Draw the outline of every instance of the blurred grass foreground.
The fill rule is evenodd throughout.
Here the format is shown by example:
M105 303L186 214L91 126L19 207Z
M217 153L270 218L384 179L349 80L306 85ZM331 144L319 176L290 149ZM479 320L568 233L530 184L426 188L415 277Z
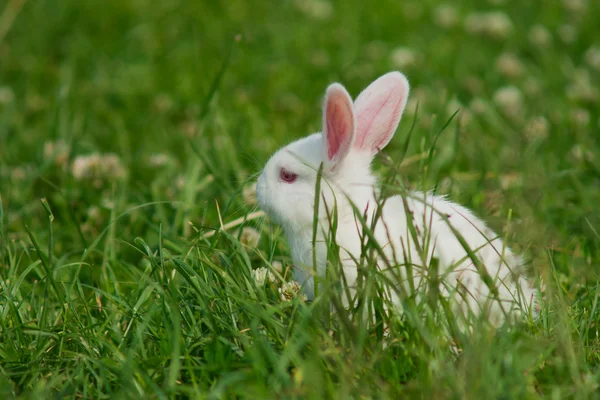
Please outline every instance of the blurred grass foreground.
M259 398L591 399L600 397L599 283L600 259L600 2L591 0L382 1L371 3L355 0L234 1L0 0L0 398ZM330 317L328 311L335 288L308 304L289 279L290 254L279 229L257 212L252 182L275 149L320 128L322 94L330 82L341 81L354 96L378 75L400 69L411 80L411 97L398 133L374 168L380 175L399 170L406 187L437 192L474 210L528 259L527 271L543 289L541 318L491 330L482 321L469 336L452 331L452 316L428 304L383 323L342 312Z

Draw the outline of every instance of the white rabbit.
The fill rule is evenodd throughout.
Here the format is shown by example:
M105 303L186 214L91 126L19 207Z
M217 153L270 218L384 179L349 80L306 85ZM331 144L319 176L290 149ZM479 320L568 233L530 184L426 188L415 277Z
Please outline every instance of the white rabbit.
M365 89L354 102L343 86L335 82L327 88L323 110L323 132L313 134L292 143L276 152L267 163L257 182L257 198L260 205L273 220L282 225L290 245L295 268L295 276L309 299L314 298L313 261L313 248L316 252L317 273L324 277L327 264L326 240L330 227L328 216L336 206L338 222L335 239L339 246L345 280L352 288L359 273L355 261L361 259L362 224L357 219L352 204L366 217L367 226L371 226L379 201L377 182L370 169L371 160L393 137L405 107L409 91L408 80L399 72L390 72L380 77ZM484 308L493 323L500 324L507 315L518 315L531 311L535 303L536 291L520 273L522 262L488 227L469 210L442 197L426 193L413 193L409 195L389 197L383 204L381 216L376 222L373 233L384 254L379 256L377 266L381 269L391 265L402 271L400 284L407 288L406 264L411 264L414 288L426 283L428 268L435 257L441 281L440 292L452 299L460 310L478 315ZM317 170L323 165L317 236L313 246L313 231ZM480 262L475 264L458 237L463 238L471 252ZM486 284L477 268L477 264L491 277ZM398 303L398 297L392 292L392 302ZM491 294L490 287L497 288L497 295ZM410 225L415 226L412 235Z

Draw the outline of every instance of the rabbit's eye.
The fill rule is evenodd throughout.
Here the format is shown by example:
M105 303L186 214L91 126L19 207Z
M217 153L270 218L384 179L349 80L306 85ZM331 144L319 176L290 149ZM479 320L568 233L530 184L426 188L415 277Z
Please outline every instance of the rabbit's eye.
M297 179L298 175L283 168L281 168L280 171L280 179L285 182L288 183L292 183Z

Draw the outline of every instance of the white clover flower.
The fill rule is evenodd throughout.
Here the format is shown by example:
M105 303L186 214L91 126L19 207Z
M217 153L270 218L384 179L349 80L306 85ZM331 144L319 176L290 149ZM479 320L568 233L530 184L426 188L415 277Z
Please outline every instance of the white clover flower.
M524 134L526 138L530 141L547 138L550 128L550 124L546 118L542 116L538 116L529 121L526 125L524 129Z
M106 209L110 210L114 209L116 205L114 199L106 197L105 197L103 198L102 198L100 203L102 207L106 208Z
M529 95L534 96L539 94L541 90L541 88L540 84L538 80L532 77L528 77L524 83L524 85L523 83L525 93Z
M190 120L183 121L180 125L180 128L186 137L188 137L192 138L197 136L201 134L203 126L201 125L196 121L190 119Z
M240 236L240 243L249 249L253 249L257 247L260 237L260 232L256 230L256 229L252 227L247 226L242 228Z
M413 66L417 64L418 58L418 53L414 50L407 47L398 47L393 50L390 57L392 63L394 67L402 69L407 68Z
M252 275L257 284L260 286L264 285L267 282L272 283L276 282L276 279L272 272L268 270L268 269L264 267L262 267L252 270Z
M481 98L477 97L472 99L469 105L469 107L474 113L478 115L482 115L486 114L489 108L489 104L484 100Z
M12 180L17 181L22 181L26 179L27 175L27 171L22 167L13 167L11 171L11 176Z
M416 87L407 102L406 108L407 112L414 113L418 105L420 111L422 111L427 101L428 96L426 91L424 88Z
M575 13L579 13L584 12L587 8L587 0L563 0L563 6L569 11Z
M238 102L243 103L249 103L250 101L250 97L248 89L243 87L241 87L235 90L235 98Z
M327 20L333 15L334 9L332 5L329 1L323 0L296 0L294 3L299 10L309 17L318 20Z
M469 93L474 94L474 95L479 94L483 91L484 85L484 84L483 80L479 77L474 75L470 75L465 77L463 82L465 89L469 91Z
M54 164L61 167L66 168L71 150L71 146L61 139L54 141L46 141L44 144L44 148L43 152L45 160L52 160Z
M506 204L505 197L502 190L497 189L495 190L486 190L484 193L483 204L488 213L492 215L497 216L501 210L503 204Z
M580 143L578 143L574 145L570 151L571 156L577 161L580 162L584 161L588 161L590 162L594 160L594 154L589 150L585 150L583 145Z
M175 187L180 190L183 189L186 183L186 178L185 176L180 174L175 179Z
M71 168L72 175L77 180L81 180L90 179L99 180L122 179L126 177L127 173L126 169L123 166L119 157L113 153L102 154L98 153L94 153L84 156L77 156L73 161Z
M290 281L284 283L278 290L280 294L281 301L289 301L298 296L300 289L300 285L295 281ZM306 296L300 297L304 300L306 300Z
M590 114L586 109L578 108L577 108L570 111L570 118L577 126L581 127L585 127L590 124L591 117L590 119Z
M592 374L588 372L583 376L582 383L583 383L582 392L583 392L589 393L596 392L599 387L599 383L596 381L596 377ZM591 260L588 255L588 264L590 264Z
M99 168L100 162L100 157L99 153L94 153L84 156L78 156L74 159L71 167L74 178L78 180L82 180L94 176Z
M279 261L273 261L272 264L273 269L279 273L283 273L283 266L281 262Z
M102 175L107 178L112 178L121 179L126 176L126 171L121 162L120 158L116 154L112 153L107 153L101 157L101 162L103 167L101 169Z
M476 12L469 14L465 20L465 29L472 34L486 36L496 39L504 39L509 36L512 31L513 27L512 21L506 13L499 11L492 11L490 12Z
M173 100L172 99L168 94L164 93L159 93L161 94L156 95L154 99L154 106L159 113L164 113L169 111L173 108L174 104Z
M505 190L515 187L521 187L523 183L523 178L521 174L517 173L512 173L514 174L508 174L500 176L500 186Z
M446 113L448 118L455 113L457 113L453 121L454 124L458 120L461 127L469 124L472 119L472 114L459 100L454 97L448 103L446 107Z
M493 99L495 103L506 115L511 116L516 116L520 111L522 107L523 101L523 97L521 91L517 87L513 86L507 86L497 90L494 94Z
M242 197L246 205L253 206L257 204L256 190L257 182L255 181L243 187L242 192Z
M1 87L0 88L0 105L4 105L12 103L14 101L15 97L13 90L9 87L5 86Z
M468 125L472 122L473 118L473 114L472 113L467 107L461 109L459 113L457 115L458 120L461 127L464 127Z
M487 20L486 31L488 34L490 36L497 39L503 39L507 37L511 32L513 28L512 21L506 13L499 11L494 11L487 14Z
M578 161L582 161L583 159L583 154L584 154L582 146L578 143L579 144L575 144L570 151L571 156L577 160Z
M537 25L532 26L529 32L528 37L529 41L534 45L540 47L546 48L550 46L552 42L552 36L548 29L544 26L540 24L535 24Z
M87 215L89 220L96 221L100 220L101 216L101 211L99 207L95 206L92 206L88 208Z
M577 30L573 25L565 24L560 26L559 26L557 31L558 33L559 38L566 44L570 44L574 43L577 39L578 35L578 31Z
M423 103L413 97L409 97L405 109L406 109L405 113L414 113L416 110L418 105L419 106L421 111L423 107Z
M496 68L498 72L505 76L509 78L515 78L519 77L523 75L524 69L523 65L519 59L514 54L510 53L503 53L496 61Z
M583 68L580 68L574 71L572 82L568 85L566 90L567 98L575 101L596 102L600 96L600 91L594 85L591 80L590 74L588 70Z
M590 47L586 52L584 57L587 64L591 67L595 69L600 72L600 47Z
M458 24L459 20L459 15L455 7L449 4L443 4L436 7L433 11L433 17L435 24L441 27L448 29L452 28Z
M169 165L173 163L173 160L171 156L167 154L163 153L155 153L150 156L149 160L149 164L153 167L158 168Z

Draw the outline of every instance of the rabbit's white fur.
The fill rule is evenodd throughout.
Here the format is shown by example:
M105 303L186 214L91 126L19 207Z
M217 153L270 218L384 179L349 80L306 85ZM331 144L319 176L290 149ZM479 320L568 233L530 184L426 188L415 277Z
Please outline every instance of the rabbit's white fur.
M313 247L316 251L317 273L324 277L327 264L326 240L329 234L329 215L336 206L338 222L336 237L345 278L351 288L357 280L358 272L355 261L361 258L362 225L355 216L352 204L367 218L367 226L371 226L378 203L377 181L369 169L372 157L390 141L396 129L405 106L409 90L408 81L400 72L391 72L376 80L353 102L341 84L331 84L327 91L323 113L323 133L316 133L292 143L275 153L266 165L258 180L257 193L259 204L274 221L282 225L290 245L295 268L295 279L302 285L308 298L314 298L313 261ZM484 306L492 323L502 323L504 316L529 312L535 301L535 290L520 273L522 262L488 227L469 210L442 197L424 193L413 193L404 197L396 196L387 199L373 232L390 265L394 266L405 290L409 287L406 278L406 264L411 263L415 288L427 282L428 267L434 258L438 260L441 293L456 300L455 305L464 312L480 314ZM498 291L498 296L494 297L449 224L464 238L470 250L478 256ZM318 215L317 241L313 246L314 206L317 170L322 163L323 169ZM411 234L408 217L412 220L417 235ZM391 300L398 304L395 292L391 290ZM385 263L380 260L377 268L385 268Z

